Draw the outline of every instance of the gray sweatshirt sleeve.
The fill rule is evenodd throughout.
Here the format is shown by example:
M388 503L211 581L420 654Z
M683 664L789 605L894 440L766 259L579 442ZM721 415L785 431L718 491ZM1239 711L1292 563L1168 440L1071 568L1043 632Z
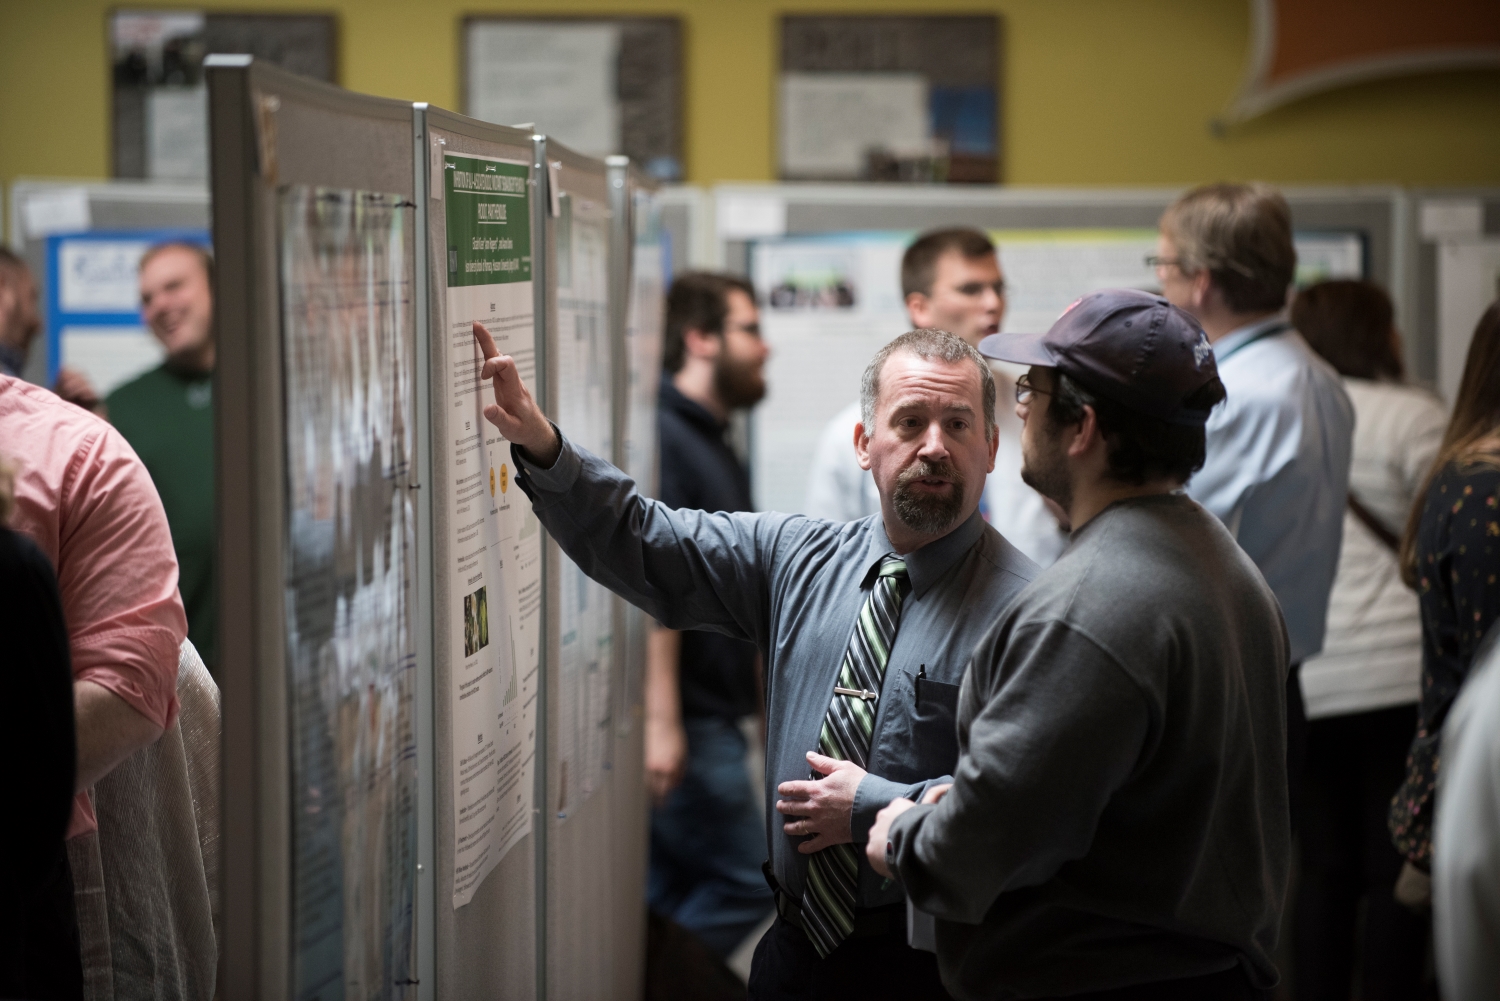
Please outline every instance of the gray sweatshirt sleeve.
M1148 734L1151 716L1146 695L1113 659L1086 636L1061 623L1045 621L989 637L976 650L965 686L987 678L990 690L965 691L962 698L981 701L969 728L952 789L937 805L917 805L897 818L889 831L897 875L913 903L922 911L956 922L978 924L1000 893L1045 882L1065 863L1087 853L1103 810L1134 768Z
M854 845L861 846L867 843L869 831L873 825L879 811L895 799L902 798L919 801L931 787L954 781L951 776L946 775L913 784L898 783L873 774L866 774L857 788L851 812L851 834Z
M719 513L673 509L640 495L629 476L563 437L561 454L551 468L541 469L512 447L520 486L532 500L535 514L568 556L587 574L672 629L705 629L768 646L771 572L779 546L794 545L798 528L811 524L804 518L777 514Z

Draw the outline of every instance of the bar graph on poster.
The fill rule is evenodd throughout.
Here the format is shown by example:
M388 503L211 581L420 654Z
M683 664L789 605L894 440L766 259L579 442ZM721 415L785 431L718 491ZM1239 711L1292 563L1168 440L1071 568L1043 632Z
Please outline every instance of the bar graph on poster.
M473 322L485 323L500 351L515 358L522 378L535 393L537 381L528 164L494 158L450 154L442 156L447 285L443 316L450 398L442 404L442 441L451 475L446 568L449 602L438 614L450 649L455 860L452 906L461 908L504 855L530 831L542 597L540 529L528 499L516 485L509 443L482 415L491 390L478 379L482 360L473 338Z
M762 307L762 332L772 351L765 370L769 394L755 412L752 439L752 475L757 510L802 511L808 475L821 428L858 396L860 374L880 347L910 327L900 290L901 255L917 234L913 232L873 231L787 237L754 242L751 253L751 272ZM1156 253L1155 229L1040 229L991 231L1006 283L1007 306L1001 331L1046 331L1071 302L1090 291L1109 287L1160 288L1145 256ZM1300 284L1327 277L1359 277L1363 272L1364 242L1357 232L1297 233Z

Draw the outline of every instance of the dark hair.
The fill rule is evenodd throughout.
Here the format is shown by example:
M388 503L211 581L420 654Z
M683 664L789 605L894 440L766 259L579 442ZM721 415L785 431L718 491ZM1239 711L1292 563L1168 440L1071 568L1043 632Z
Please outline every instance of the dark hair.
M728 298L732 289L744 292L754 303L755 295L752 283L741 277L724 273L697 271L681 273L674 281L667 296L663 351L663 368L672 374L680 371L685 361L685 334L689 329L711 334L722 334L729 309Z
M985 441L993 441L997 430L995 415L997 391L993 374L987 362L971 344L948 332L931 328L919 328L898 336L878 351L864 371L861 382L861 420L868 434L872 432L883 369L890 356L899 351L905 351L926 360L938 360L955 365L967 359L976 366L981 382L981 399L984 412Z
M1291 308L1290 321L1314 349L1342 375L1371 380L1383 378L1399 381L1404 377L1404 364L1393 343L1394 315L1391 300L1379 286L1369 282L1353 280L1330 280L1314 284L1296 294Z
M1159 227L1175 244L1180 270L1189 275L1207 269L1230 310L1239 313L1281 310L1285 305L1287 292L1295 276L1296 253L1293 241L1290 209L1284 197L1272 187L1261 183L1219 183L1199 187L1178 198L1163 214Z
M174 249L187 251L195 257L203 269L211 291L214 287L214 259L210 249L200 244L188 241L178 241L174 240L156 244L149 248L141 258L138 267L138 272L143 271L149 262L162 253Z
M1400 565L1403 581L1415 589L1418 576L1416 538L1427 493L1438 474L1451 463L1499 462L1494 437L1500 429L1500 299L1496 299L1486 310L1479 320L1471 340L1454 407L1438 453L1408 516L1400 551Z
M983 232L966 226L931 231L921 235L904 253L901 268L901 278L903 298L914 293L930 295L935 278L938 259L954 250L967 259L973 259L996 253L994 244Z
M1055 369L1055 387L1045 415L1052 430L1078 423L1084 418L1084 406L1092 407L1106 445L1109 476L1121 482L1140 486L1149 480L1166 477L1183 484L1204 464L1206 451L1204 427L1176 425L1129 409L1084 387L1076 380ZM1225 399L1226 393L1221 381L1216 377L1183 401L1186 407L1207 412Z

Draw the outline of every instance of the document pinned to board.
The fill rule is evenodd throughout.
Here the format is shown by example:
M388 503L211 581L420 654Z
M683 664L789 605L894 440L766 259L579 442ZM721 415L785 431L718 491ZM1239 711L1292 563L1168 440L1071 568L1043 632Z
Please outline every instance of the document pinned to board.
M915 73L819 73L783 73L781 84L781 167L784 176L792 178L857 179L862 175L869 150L876 149L897 153L929 152L931 147L931 117L929 107L929 85L925 76Z

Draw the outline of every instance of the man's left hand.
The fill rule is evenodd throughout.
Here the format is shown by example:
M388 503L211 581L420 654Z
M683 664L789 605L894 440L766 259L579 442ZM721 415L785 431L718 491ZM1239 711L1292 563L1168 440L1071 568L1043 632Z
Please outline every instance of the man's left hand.
M886 862L886 847L889 840L889 828L894 819L917 804L908 799L900 798L893 800L877 814L876 819L869 832L869 839L866 846L866 856L873 870L887 878L894 878L894 874Z
M813 770L825 776L822 780L790 781L778 785L779 799L775 805L778 811L790 818L784 825L784 831L791 836L811 836L797 847L802 854L812 854L832 845L852 842L851 823L854 797L866 771L853 763L809 752L807 758Z

